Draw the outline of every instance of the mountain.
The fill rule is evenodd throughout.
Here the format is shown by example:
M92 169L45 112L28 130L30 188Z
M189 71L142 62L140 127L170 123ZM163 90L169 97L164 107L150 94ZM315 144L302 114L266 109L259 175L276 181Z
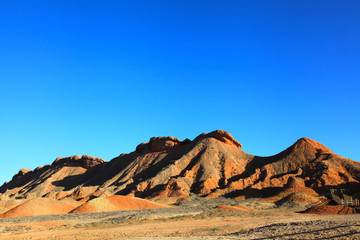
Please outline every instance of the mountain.
M139 144L134 152L123 154L107 162L100 158L92 157L87 155L58 158L50 165L39 167L34 170L22 169L15 175L11 181L0 187L0 201L19 199L51 198L60 200L69 198L84 202L100 196L125 195L131 197L150 198L173 197L185 197L191 194L207 197L267 197L276 195L284 197L284 188L288 194L295 192L288 189L299 189L313 195L325 195L333 188L345 188L349 191L357 191L360 180L360 163L340 156L334 153L322 144L308 138L301 138L287 149L276 155L268 157L261 157L248 154L242 150L242 145L227 132L222 130L217 130L210 133L204 133L192 140L187 139L183 141L173 137L152 137L149 142Z

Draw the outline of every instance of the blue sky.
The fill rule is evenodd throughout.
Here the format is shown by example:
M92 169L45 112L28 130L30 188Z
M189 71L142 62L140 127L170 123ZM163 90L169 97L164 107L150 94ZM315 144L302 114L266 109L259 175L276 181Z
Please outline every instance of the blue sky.
M21 168L35 168L52 162L56 157L87 154L110 160L120 154L133 151L137 145L153 136L171 136L192 139L201 133L221 129L231 132L242 144L246 152L262 156L273 155L283 150L302 137L309 137L324 144L336 153L355 160L360 160L359 148L360 144L360 1L127 1L18 1L2 0L0 5L0 183L7 181Z

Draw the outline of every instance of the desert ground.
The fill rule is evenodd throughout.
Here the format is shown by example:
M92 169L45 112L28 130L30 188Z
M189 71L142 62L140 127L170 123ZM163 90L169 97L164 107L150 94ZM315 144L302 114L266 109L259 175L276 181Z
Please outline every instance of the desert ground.
M340 215L326 215L306 214L298 212L306 209L306 206L296 204L279 206L270 201L265 201L258 199L237 200L224 198L209 199L194 197L189 201L184 201L174 204L170 204L168 208L137 210L95 213L89 213L8 218L0 219L0 239L106 239L360 239L360 214ZM163 202L167 201L171 202L171 199L162 199Z

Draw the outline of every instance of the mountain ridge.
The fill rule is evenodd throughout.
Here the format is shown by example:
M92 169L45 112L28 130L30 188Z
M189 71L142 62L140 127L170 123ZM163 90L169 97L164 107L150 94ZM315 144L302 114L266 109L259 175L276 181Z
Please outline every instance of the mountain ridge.
M46 198L84 200L100 196L123 195L145 198L178 197L184 197L194 194L205 197L267 197L274 191L282 188L288 183L289 179L298 178L302 180L306 187L312 189L318 194L323 195L332 187L352 185L351 189L359 185L360 177L360 163L337 155L320 143L308 138L301 138L285 150L272 156L260 157L244 152L241 144L230 133L223 130L217 130L212 132L200 134L192 141L188 139L182 140L172 137L153 137L147 142L139 144L133 152L116 157L107 163L102 159L86 155L80 156L76 155L63 158L58 158L50 165L39 167L34 170L23 169L14 175L13 179L0 187L0 200Z

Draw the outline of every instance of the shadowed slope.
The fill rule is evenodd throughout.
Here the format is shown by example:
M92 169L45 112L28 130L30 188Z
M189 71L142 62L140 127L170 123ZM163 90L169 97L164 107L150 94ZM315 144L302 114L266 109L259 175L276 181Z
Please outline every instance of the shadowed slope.
M3 185L0 189L0 199L5 200L15 198L23 198L30 199L40 197L62 198L74 193L75 189L86 181L91 175L95 174L96 170L100 170L101 166L90 168L85 168L80 161L76 162L71 161L69 156L69 161L58 162L59 158L51 165L47 165L43 167L39 167L33 171L27 171L24 175L21 171L15 175L11 181Z
M282 152L276 155L268 157L255 157L246 167L246 171L242 174L234 178L229 189L235 190L227 194L227 196L249 195L260 197L271 195L276 189L278 190L284 187L290 177L297 177L303 180L306 187L311 188L317 192L322 194L328 191L328 189L342 184L346 187L349 183L353 183L352 185L358 186L360 174L360 163L342 157L337 155L321 144L308 138L303 138L298 140L295 144Z

